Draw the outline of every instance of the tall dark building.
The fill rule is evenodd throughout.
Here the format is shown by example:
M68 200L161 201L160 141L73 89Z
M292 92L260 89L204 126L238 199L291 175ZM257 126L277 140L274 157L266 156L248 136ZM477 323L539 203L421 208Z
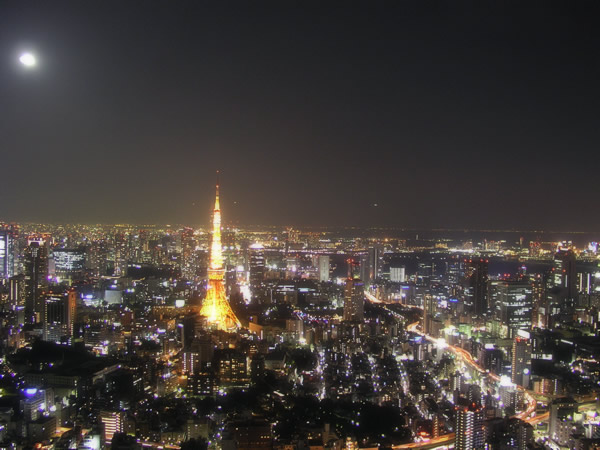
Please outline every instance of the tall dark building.
M25 295L25 321L28 323L35 323L42 320L44 311L43 292L47 287L48 261L48 254L46 246L43 242L33 241L26 247L24 254Z
M257 244L250 246L249 251L249 269L250 285L255 288L260 286L264 280L265 272L265 265L264 246Z
M62 336L66 335L67 315L67 304L66 299L60 296L48 295L44 299L43 335L43 339L47 341L58 342Z
M180 265L183 276L187 278L193 278L196 273L196 268L194 264L194 257L196 245L194 234L194 230L191 228L184 228L181 232L180 238L181 240L181 252Z
M465 285L465 310L475 315L480 316L484 314L488 311L488 266L489 260L481 258L473 258L465 261L465 277L464 281Z
M360 279L352 278L348 278L346 281L344 298L343 319L344 321L357 322L362 322L364 319L364 284Z
M567 299L571 299L573 300L577 298L577 280L576 261L575 254L570 250L559 250L555 255L554 259L553 276L553 286L562 288Z
M348 277L346 280L344 295L343 320L351 322L362 322L364 319L364 288L365 284L361 279L354 277L354 262L351 258L348 262Z
M44 295L43 304L43 339L52 342L57 342L63 338L69 338L73 336L77 304L77 292L73 289L61 294L48 294Z
M431 324L436 312L436 307L437 303L435 298L429 294L425 294L423 301L423 323L422 325L424 334L431 334Z

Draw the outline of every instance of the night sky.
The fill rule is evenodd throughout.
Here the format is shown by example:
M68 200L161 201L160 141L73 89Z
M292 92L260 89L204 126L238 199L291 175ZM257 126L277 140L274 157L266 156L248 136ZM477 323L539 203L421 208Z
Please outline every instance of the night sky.
M490 2L369 2L348 4L320 2L202 2L6 1L0 3L0 148L2 156L0 220L66 222L209 224L216 168L221 170L224 222L243 224L547 229L552 230L597 230L600 219L598 176L600 157L600 34L593 2ZM36 52L39 67L27 70L17 59L24 49Z

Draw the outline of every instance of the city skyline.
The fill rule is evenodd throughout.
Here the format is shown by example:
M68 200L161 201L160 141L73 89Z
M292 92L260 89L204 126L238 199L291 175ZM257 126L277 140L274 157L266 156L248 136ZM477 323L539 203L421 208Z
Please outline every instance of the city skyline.
M0 3L0 313L0 450L56 449L101 450L404 450L600 449L600 237L596 174L600 161L599 8L592 2L345 2L166 2L158 0L46 1L7 0Z
M3 194L3 221L143 223L203 223L215 169L222 169L229 203L223 205L232 223L307 226L337 226L430 228L590 230L600 215L594 208L595 188L589 169L597 164L597 60L593 57L598 38L592 9L546 4L543 9L487 3L471 10L452 5L435 8L409 3L378 9L365 6L287 5L178 6L130 2L78 5L67 2L30 6L19 1L3 4L0 76L2 99L0 141L9 170L0 181ZM18 55L29 50L37 57L35 67L19 68Z

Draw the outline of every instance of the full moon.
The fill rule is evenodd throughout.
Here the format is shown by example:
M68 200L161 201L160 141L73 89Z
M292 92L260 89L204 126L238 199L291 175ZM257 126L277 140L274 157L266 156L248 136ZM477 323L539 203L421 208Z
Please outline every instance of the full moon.
M26 67L32 67L36 65L36 60L35 56L31 53L24 53L19 57L19 61Z

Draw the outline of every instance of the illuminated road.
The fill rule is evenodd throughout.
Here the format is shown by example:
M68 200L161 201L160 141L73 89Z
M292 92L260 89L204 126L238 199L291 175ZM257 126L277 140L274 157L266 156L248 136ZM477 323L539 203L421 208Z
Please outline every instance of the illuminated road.
M366 291L364 293L366 298L367 298L370 302L379 304L384 302L378 299L373 295Z
M390 304L399 305L403 307L408 308L418 309L422 310L424 308L414 305L410 305L402 303L396 302L386 302L379 299L377 297L366 291L364 292L365 296L370 302L378 304Z
M455 433L450 433L430 440L425 442L412 443L400 445L395 445L391 447L395 450L398 449L411 449L415 448L422 449L429 449L446 448L449 446L454 444L455 440Z
M488 372L477 363L469 352L461 348L447 344L444 340L431 337L433 336L426 335L418 329L419 325L419 322L415 322L407 326L407 330L421 335L431 342L446 345L448 349L461 358L467 364L480 373L485 375L494 382L499 382L500 378L498 375ZM528 408L515 416L513 416L534 425L544 420L545 419L539 420L535 415L537 404L535 397L534 398L535 393L527 390L521 386L517 386L518 389L523 392L527 400Z
M495 383L500 382L500 377L487 371L477 363L469 352L462 348L447 344L444 339L437 339L420 331L419 328L420 322L415 322L407 325L407 330L420 335L431 342L445 347L459 357L468 365ZM524 392L527 402L527 409L514 416L534 426L544 421L548 420L549 414L547 413L536 416L537 401L535 397L536 393L525 389L521 386L516 386L520 391ZM453 433L425 442L406 444L402 446L394 446L394 448L419 448L423 449L432 448L436 448L437 445L442 446L454 443L455 437ZM373 303L382 304L386 303L366 291L364 296ZM409 307L421 309L420 307L412 305L402 305Z

